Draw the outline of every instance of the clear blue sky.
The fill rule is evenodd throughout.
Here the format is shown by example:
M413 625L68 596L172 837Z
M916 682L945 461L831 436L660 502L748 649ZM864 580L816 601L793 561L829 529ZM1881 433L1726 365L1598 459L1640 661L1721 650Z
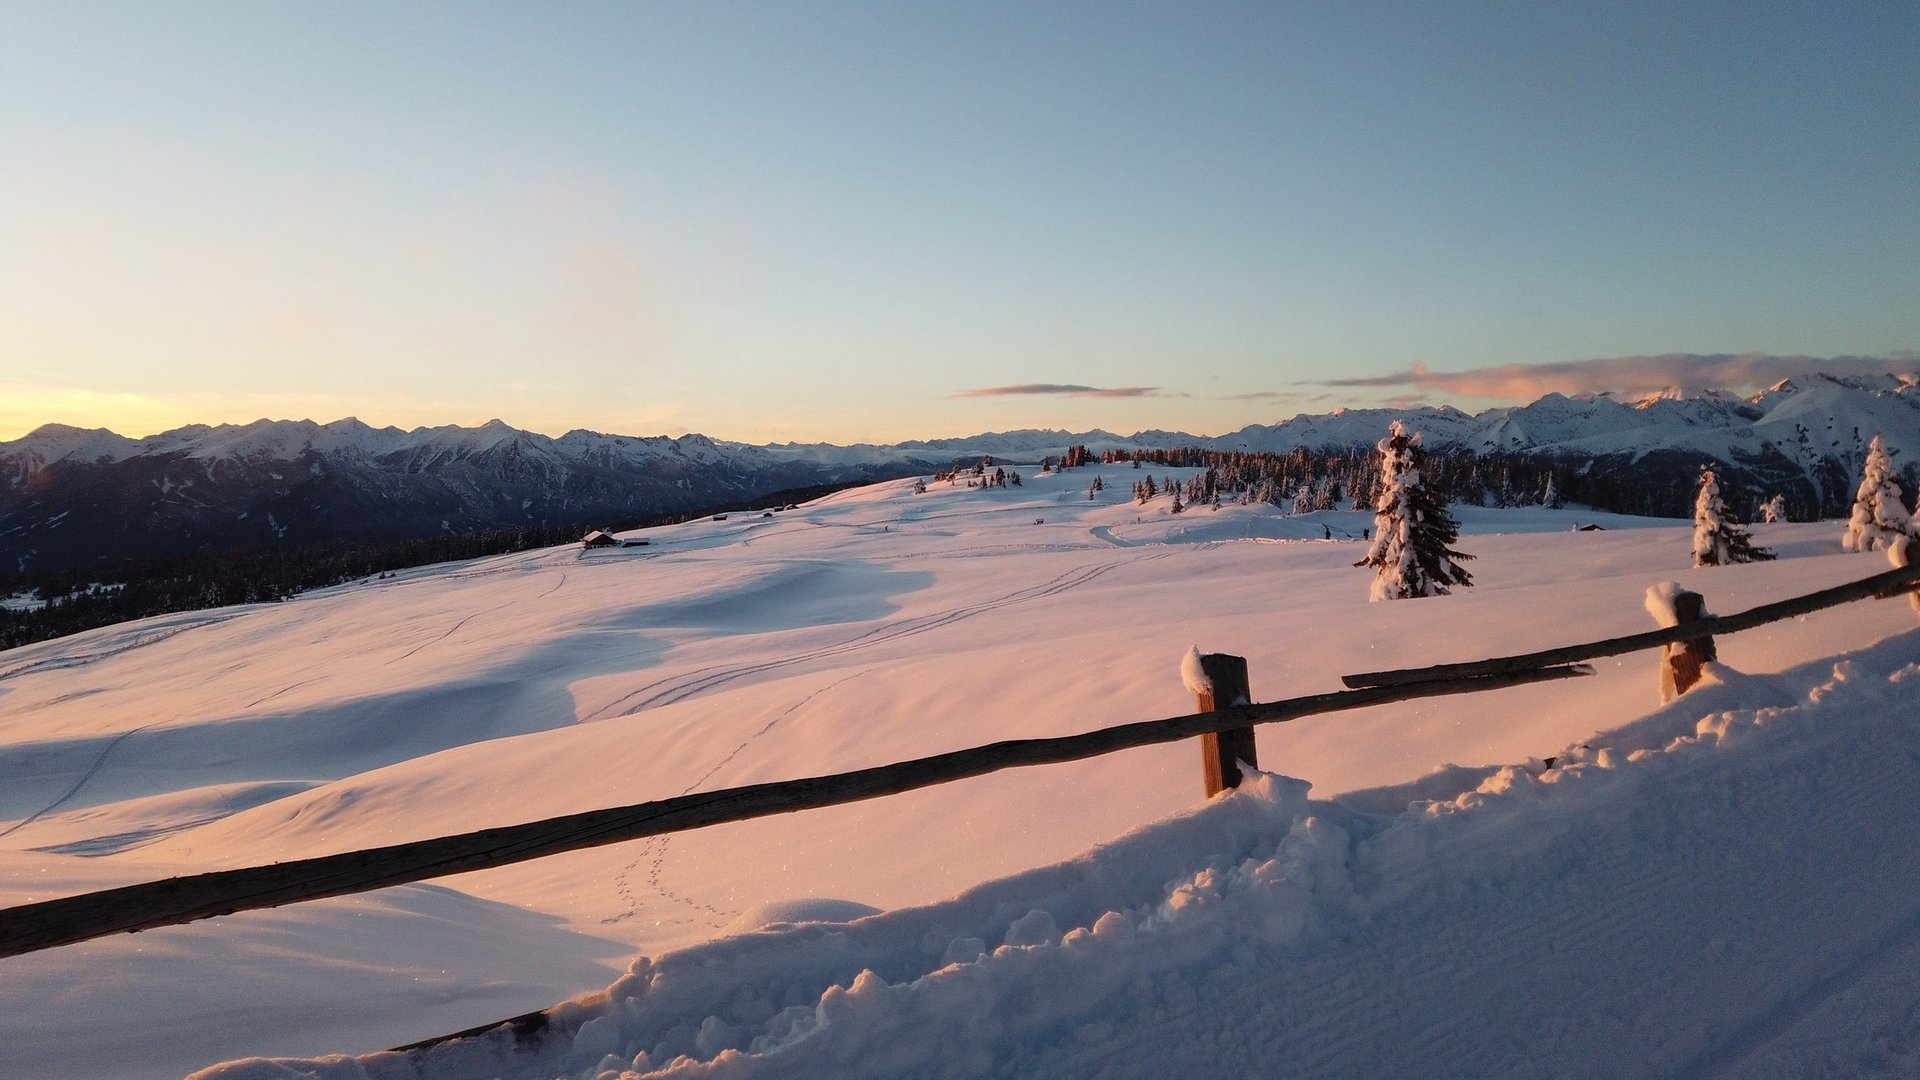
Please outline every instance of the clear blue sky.
M623 3L619 4L81 3L0 0L0 439L50 420L144 434L181 423L350 415L405 427L491 418L554 433L576 426L638 434L693 430L740 440L890 440L1026 426L1225 429L1394 398L1478 405L1550 389L1693 375L1698 353L1867 357L1866 367L1920 367L1920 3L1723 3Z

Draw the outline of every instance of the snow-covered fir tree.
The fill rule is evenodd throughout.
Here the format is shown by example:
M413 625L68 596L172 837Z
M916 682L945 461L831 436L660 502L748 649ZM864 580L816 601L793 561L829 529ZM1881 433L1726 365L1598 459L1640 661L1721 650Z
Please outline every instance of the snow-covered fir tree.
M1371 592L1371 600L1446 595L1452 586L1471 586L1470 575L1456 562L1473 558L1450 547L1458 538L1458 527L1438 495L1425 483L1422 473L1424 454L1417 434L1409 434L1399 421L1393 422L1387 437L1378 444L1381 455L1379 491L1375 503L1374 537L1367 555L1353 565L1377 568Z
M1902 500L1902 493L1888 453L1880 436L1875 435L1862 468L1862 479L1856 494L1847 528L1842 540L1843 549L1850 551L1866 551L1889 546L1895 538L1913 534L1912 519Z
M1761 521L1769 524L1787 521L1787 514L1785 506L1784 495L1776 494L1759 506Z
M1745 530L1730 517L1712 466L1702 466L1699 490L1696 498L1693 556L1695 566L1711 566L1770 560L1775 556L1770 550L1754 546Z

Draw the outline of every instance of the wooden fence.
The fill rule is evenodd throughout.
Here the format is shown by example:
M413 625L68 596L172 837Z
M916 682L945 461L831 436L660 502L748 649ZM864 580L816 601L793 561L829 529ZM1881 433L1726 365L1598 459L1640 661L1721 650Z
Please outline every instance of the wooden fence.
M1218 655L1202 659L1214 686L1195 714L1132 723L1064 737L1012 740L844 773L732 788L366 850L175 878L34 903L0 911L0 958L102 937L502 866L558 853L726 823L870 799L1012 768L1080 760L1125 749L1202 737L1208 795L1238 783L1237 760L1252 764L1252 726L1409 700L1481 691L1592 674L1577 661L1707 639L1860 599L1897 595L1920 588L1920 565L1742 612L1601 642L1471 663L1346 676L1351 689L1266 703L1215 707L1214 695L1231 702L1248 698L1244 660Z

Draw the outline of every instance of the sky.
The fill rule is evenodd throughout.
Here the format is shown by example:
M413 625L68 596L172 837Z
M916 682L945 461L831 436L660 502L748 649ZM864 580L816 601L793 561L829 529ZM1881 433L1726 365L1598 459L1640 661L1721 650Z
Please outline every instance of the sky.
M1472 409L1560 392L1630 392L1720 380L1745 389L1782 370L1920 370L1920 3L1410 3L232 3L0 0L0 440L50 421L144 435L187 423L345 417L404 427L501 419L528 430L707 435L745 441L892 441L1028 427L1226 431L1344 405L1445 402Z

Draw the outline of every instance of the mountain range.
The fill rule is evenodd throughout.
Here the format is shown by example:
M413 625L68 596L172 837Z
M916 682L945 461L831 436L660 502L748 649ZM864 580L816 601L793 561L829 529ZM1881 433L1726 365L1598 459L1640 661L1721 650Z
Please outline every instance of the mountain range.
M1812 374L1783 381L1754 396L1676 388L1642 399L1550 394L1527 405L1468 413L1452 407L1342 409L1208 437L1174 431L1113 432L1030 429L891 444L744 444L699 435L639 437L573 430L555 439L492 420L478 427L376 428L351 418L330 422L264 420L242 425L192 425L140 439L51 423L0 447L0 571L24 573L104 564L136 555L177 554L243 544L303 540L378 541L533 523L602 523L699 510L800 487L869 481L926 472L986 456L1012 463L1036 462L1080 444L1095 452L1190 448L1259 453L1328 452L1372 446L1395 419L1409 425L1432 449L1535 458L1583 475L1628 474L1662 482L1666 490L1683 490L1701 463L1712 461L1753 501L1781 493L1799 518L1844 512L1869 441L1881 434L1912 487L1920 457L1920 376L1909 374L1863 379Z

